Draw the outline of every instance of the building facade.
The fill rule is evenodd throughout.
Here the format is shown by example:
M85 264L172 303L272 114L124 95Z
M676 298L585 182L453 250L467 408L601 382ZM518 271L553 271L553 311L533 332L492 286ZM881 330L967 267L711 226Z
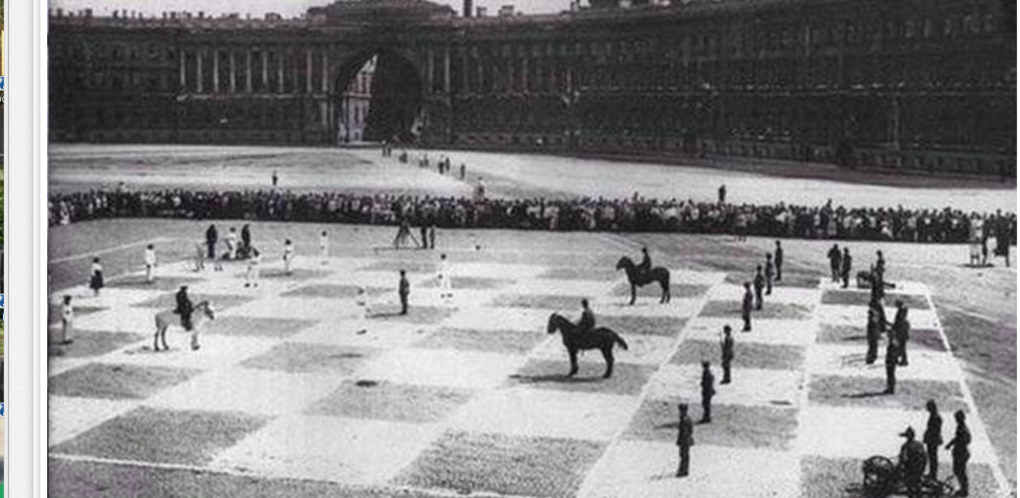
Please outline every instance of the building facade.
M127 15L97 17L88 12L50 14L50 138L55 141L332 144L337 141L344 89L367 60L377 57L376 78L389 81L381 137L398 137L428 146L484 149L673 155L722 155L826 162L883 168L994 174L1015 170L1016 88L1015 1L1005 0L676 0L672 2L600 1L590 8L557 14L459 18L451 9L421 0L349 0L310 10L302 19L209 18L173 12L150 20Z
M341 106L339 115L337 143L342 144L356 143L366 141L365 132L372 100L372 87L377 58L373 57L362 67L348 85L341 98Z

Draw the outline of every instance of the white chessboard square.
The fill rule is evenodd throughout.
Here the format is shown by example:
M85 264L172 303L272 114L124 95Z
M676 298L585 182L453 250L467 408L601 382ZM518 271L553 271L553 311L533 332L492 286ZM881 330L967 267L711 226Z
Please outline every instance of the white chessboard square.
M695 316L702 308L705 301L702 299L682 298L673 297L668 303L660 304L658 298L639 297L634 305L629 305L629 296L611 296L601 298L595 306L596 314L611 316L632 316L637 315L651 317L664 317L689 318Z
M267 295L261 298L237 307L226 310L222 313L227 316L234 316L260 318L298 319L307 320L349 317L356 317L364 315L364 309L352 300L348 300L307 297L283 297ZM252 292L261 292L261 288Z
M392 478L404 467L409 464L428 443L438 435L436 426L395 422L319 416L284 416L277 419L218 456L211 467L234 472L240 471L260 476L318 480L359 485L380 485Z
M113 308L75 317L74 322L75 329L82 330L93 330L113 332L129 332L151 334L155 333L155 315L158 310L139 307L127 306ZM179 330L174 327L173 331L168 332L168 336ZM86 305L84 302L79 304Z
M755 369L731 369L732 383L722 385L723 373L718 363L713 362L712 370L716 384L716 394L712 403L728 405L765 406L784 408L800 406L803 392L806 388L803 373L793 370ZM654 399L700 399L700 383L702 372L701 365L686 365L666 364L653 376L647 388L647 397Z
M525 388L512 388L489 391L475 397L450 418L449 427L458 430L531 437L543 437L606 441L613 439L627 424L639 406L639 397L567 392Z
M724 326L728 325L732 328L734 340L738 342L749 342L765 344L802 346L808 346L814 343L817 333L818 323L812 320L752 320L752 332L742 333L743 323L738 317L734 319L710 317L697 317L690 320L685 327L685 338L717 342L721 340Z
M679 462L678 446L669 443L634 441L620 441L612 446L589 473L578 494L581 498L620 498L627 497L660 498L692 497L705 498L765 498L798 496L800 489L800 467L797 455L793 453L753 449L743 449L697 444L697 427L695 427L695 445L691 447L689 475L683 478L675 478Z
M231 368L206 373L164 391L146 401L145 405L178 410L240 411L247 414L272 415L299 413L308 406L336 389L343 381L341 377L320 375L285 373L271 370L257 369Z
M815 315L820 322L838 325L845 325L864 326L867 322L868 306L831 305L823 304L816 307ZM909 309L908 318L912 329L939 329L939 323L936 311L931 309ZM895 316L897 309L893 306L886 306L886 316L891 322Z
M795 287L778 287L774 285L771 295L763 295L766 305L770 302L793 304L799 304L807 306L813 306L820 302L822 294L821 290ZM740 301L744 294L744 288L740 285L729 283L724 283L711 288L707 296L709 300Z
M479 307L460 309L442 323L444 327L481 330L509 330L524 331L545 334L549 318L553 311L546 310L506 307Z
M673 352L676 340L669 337L646 335L627 335L622 338L627 342L629 349L625 350L619 347L614 347L614 357L616 362L658 366L669 358ZM532 358L547 360L562 360L567 361L569 357L560 335L556 334L545 341L530 354ZM602 361L601 353L596 350L583 352L583 354L600 362Z
M355 377L363 379L382 380L404 384L425 385L485 389L491 389L505 383L509 377L521 367L526 358L520 356L489 353L434 349L395 349L369 361L363 368L356 372Z
M48 435L47 444L51 447L58 445L106 421L124 414L138 406L138 400L116 400L79 397L67 397L50 395L47 400L47 407Z
M432 331L434 327L407 322L375 320L360 318L334 319L324 320L312 327L290 338L289 342L295 342L339 346L364 347L386 349L393 349L407 346L425 337Z
M212 334L199 336L200 350L190 350L190 335L179 329L167 332L166 338L171 350L155 352L151 349L152 343L140 347L126 348L95 359L97 363L126 364L175 368L207 370L228 367L244 361L249 358L266 352L280 341L273 339Z
M884 339L879 342L878 359L871 365L866 364L866 345L851 346L839 345L819 345L809 349L805 365L808 372L812 374L885 378L884 359L887 341ZM904 380L963 381L963 374L952 354L918 348L910 348L908 342L908 366L896 368L896 378Z

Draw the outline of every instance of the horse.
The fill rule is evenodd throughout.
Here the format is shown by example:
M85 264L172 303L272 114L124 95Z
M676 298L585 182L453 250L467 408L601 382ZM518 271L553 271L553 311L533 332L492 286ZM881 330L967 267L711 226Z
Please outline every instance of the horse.
M562 335L563 343L567 350L570 358L571 368L568 377L572 377L578 372L577 355L578 351L596 349L601 351L606 363L606 369L602 378L608 378L612 376L614 362L613 351L614 345L619 344L624 350L628 350L628 345L617 333L607 328L599 327L587 332L580 331L577 326L568 319L554 312L549 318L547 326L547 334L553 334L559 331Z
M162 339L163 350L169 350L165 337L166 331L171 325L183 328L181 321L181 315L174 310L166 310L156 314L155 318L156 330L154 338L154 351L160 351L159 343ZM214 309L208 301L203 301L194 306L192 317L191 344L191 350L199 350L198 336L199 330L202 323L206 318L210 320L215 319Z
M662 295L660 299L660 304L664 304L670 302L671 298L670 281L670 272L666 268L660 267L655 267L644 273L639 272L636 266L630 258L626 257L622 257L616 265L616 270L624 269L631 287L631 296L630 305L634 305L636 300L636 288L645 286L653 282L658 282L662 290Z

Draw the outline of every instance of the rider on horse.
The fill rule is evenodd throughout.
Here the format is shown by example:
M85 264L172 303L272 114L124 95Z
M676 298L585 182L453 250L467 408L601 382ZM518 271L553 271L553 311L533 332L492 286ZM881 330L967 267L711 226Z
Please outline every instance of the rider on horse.
M181 324L184 329L188 331L192 330L192 315L194 307L187 293L188 287L185 285L180 288L176 295L176 301L177 305L175 312L181 315Z
M582 299L582 313L578 325L579 331L585 333L590 332L595 329L595 316L593 312L589 307L589 303L587 299Z
M641 249L642 253L642 259L641 263L637 266L638 274L642 276L647 274L652 268L652 264L650 256L647 247L644 247Z

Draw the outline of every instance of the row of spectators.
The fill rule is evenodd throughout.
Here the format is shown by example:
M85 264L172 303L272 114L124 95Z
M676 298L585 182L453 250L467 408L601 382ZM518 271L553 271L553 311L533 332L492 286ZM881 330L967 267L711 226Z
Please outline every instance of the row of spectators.
M991 237L1016 242L1016 215L1012 213L969 213L949 208L938 210L851 208L829 204L822 206L732 204L673 200L666 201L636 197L628 199L583 198L574 200L465 198L419 196L353 195L336 192L309 193L272 190L193 191L184 190L129 191L121 189L50 195L49 203L50 226L104 218L130 217L151 218L228 219L394 225L406 220L415 227L424 224L447 228L493 228L635 232L677 232L827 239L892 240L911 242L973 242Z

